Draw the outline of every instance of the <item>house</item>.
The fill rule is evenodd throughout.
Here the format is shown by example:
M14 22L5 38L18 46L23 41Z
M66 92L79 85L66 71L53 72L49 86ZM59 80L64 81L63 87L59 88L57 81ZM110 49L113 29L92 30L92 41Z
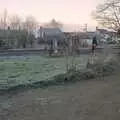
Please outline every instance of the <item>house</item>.
M73 47L71 46L76 46L76 49L83 48L83 47L87 47L91 46L92 42L92 37L93 39L94 32L71 32L67 33L66 31L65 36L65 38L68 39L70 46Z
M107 36L109 32L107 30L103 29L97 29L97 30L93 32L91 31L81 32L77 32L65 33L66 39L67 37L70 41L70 43L72 39L72 45L73 43L76 47L77 46L78 49L81 48L91 47L92 43L92 40L94 36L96 36L98 41L98 45L100 42L100 41L104 41L105 37Z
M118 41L118 37L116 32L107 30L105 29L98 29L99 33L100 31L101 40L99 41L104 41L102 42L107 41L108 43L111 42L112 43L113 42L117 43Z
M95 33L96 32L91 32L87 31L89 32L80 32L79 35L80 43L81 43L80 47L86 47L91 46L93 37Z
M64 33L60 30L62 29L56 28L50 28L40 27L39 31L38 32L38 36L39 40L38 38L39 44L42 44L43 45L45 49L53 49L57 51L62 45L61 44L63 43L64 37Z

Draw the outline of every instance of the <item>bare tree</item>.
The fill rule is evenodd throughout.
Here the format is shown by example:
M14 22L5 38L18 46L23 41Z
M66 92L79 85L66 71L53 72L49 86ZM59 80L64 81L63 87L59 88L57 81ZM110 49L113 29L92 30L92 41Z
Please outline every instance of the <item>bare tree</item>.
M11 16L9 20L10 22L10 28L12 29L16 29L17 31L20 27L21 23L21 18L19 16L15 15L14 15L12 16Z
M0 28L5 30L7 28L8 24L8 13L6 8L4 11L0 16Z
M3 16L0 16L0 29L4 29L4 23Z
M29 43L31 48L32 48L34 43L35 37L34 35L30 33L28 36Z
M92 15L93 15L93 16L101 25L110 29L112 29L116 31L118 31L120 28L120 1L118 0L109 0L107 1L103 4L101 4L97 6L96 11L94 11Z
M38 24L38 23L34 17L32 16L28 16L25 21L24 24L24 28L30 32L34 30L35 28L36 30L36 28Z
M29 43L32 49L34 42L35 39L34 30L37 28L38 24L37 20L32 16L28 16L23 24L23 29L27 31L27 38L26 38L28 43Z
M63 24L59 22L54 19L52 19L52 20L44 26L48 27L61 28L63 27Z

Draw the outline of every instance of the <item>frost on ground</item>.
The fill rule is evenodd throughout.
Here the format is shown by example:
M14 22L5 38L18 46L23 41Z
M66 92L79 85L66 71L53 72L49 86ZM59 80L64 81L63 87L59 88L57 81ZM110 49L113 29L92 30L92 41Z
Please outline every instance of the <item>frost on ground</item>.
M42 85L45 86L51 84L60 84L65 82L69 82L73 81L73 82L81 80L92 79L97 77L101 77L101 78L105 76L110 75L117 69L119 65L117 59L113 59L117 57L112 54L112 50L109 50L109 52L105 50L106 51L101 54L100 53L95 56L91 55L84 55L73 57L45 57L39 56L15 57L0 58L0 90L8 90L12 89L14 90L18 88L39 87ZM66 72L66 67L68 64L69 68L69 69L67 73ZM87 64L87 68L86 69L86 64ZM88 61L89 63L88 65L87 63ZM74 63L74 65L71 64Z
M27 57L14 57L0 58L0 89L6 89L20 85L23 85L32 84L33 82L49 80L52 77L62 73L66 72L66 58L62 57L54 58L46 57L34 56L31 56ZM76 57L75 62L76 63L78 67L82 68L86 66L85 65L87 61L88 56L79 56L81 57ZM69 57L69 65L71 65L72 57Z

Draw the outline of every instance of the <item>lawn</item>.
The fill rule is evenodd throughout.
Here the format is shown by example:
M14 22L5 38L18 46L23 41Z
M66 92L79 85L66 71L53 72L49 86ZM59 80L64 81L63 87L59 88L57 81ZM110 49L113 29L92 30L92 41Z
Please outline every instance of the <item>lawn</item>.
M26 57L8 57L0 58L0 89L4 89L15 86L19 84L26 84L38 81L49 80L54 76L58 74L63 73L66 71L66 63L67 61L65 57L57 57L53 58L49 57L35 56L28 56ZM75 58L75 64L77 64L77 67L82 68L84 67L88 56L80 56ZM69 67L70 67L72 59L72 57L69 57Z

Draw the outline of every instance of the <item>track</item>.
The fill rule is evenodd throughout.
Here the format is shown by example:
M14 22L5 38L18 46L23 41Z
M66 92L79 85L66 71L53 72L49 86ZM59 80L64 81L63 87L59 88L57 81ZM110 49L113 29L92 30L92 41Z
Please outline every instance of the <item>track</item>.
M49 50L45 51L47 50L39 49L12 49L8 50L0 50L0 56L16 56L31 55L39 55L48 54L49 52ZM82 48L78 50L77 53L80 54L84 54L82 55L87 54L91 53L91 49L89 48ZM102 52L103 50L103 48L97 48L96 52Z

